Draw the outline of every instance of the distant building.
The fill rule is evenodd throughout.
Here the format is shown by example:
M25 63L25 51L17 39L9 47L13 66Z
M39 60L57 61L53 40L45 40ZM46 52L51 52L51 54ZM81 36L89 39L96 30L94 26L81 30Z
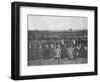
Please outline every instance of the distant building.
M36 38L39 39L48 39L46 38L50 39L48 38L52 39L50 38L54 39L52 38L57 39L63 39L61 38L68 39L87 39L87 35L88 37L87 33L88 35L87 30L79 30L75 31L77 30L73 31L72 30L70 31L30 31L29 29L28 34L28 36L29 40L36 39Z

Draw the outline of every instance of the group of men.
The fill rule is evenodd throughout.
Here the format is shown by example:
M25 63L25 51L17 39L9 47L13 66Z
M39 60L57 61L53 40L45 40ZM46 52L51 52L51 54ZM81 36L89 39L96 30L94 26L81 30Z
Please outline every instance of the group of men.
M87 58L87 48L86 44L85 44L81 42L79 42L75 40L57 39L46 39L48 40L44 39L46 40L38 39L40 40L36 39L32 39L34 40L29 40L28 43L28 58L29 60L44 59L48 59L52 58L56 59L60 59L69 58L67 59L71 60L79 58Z

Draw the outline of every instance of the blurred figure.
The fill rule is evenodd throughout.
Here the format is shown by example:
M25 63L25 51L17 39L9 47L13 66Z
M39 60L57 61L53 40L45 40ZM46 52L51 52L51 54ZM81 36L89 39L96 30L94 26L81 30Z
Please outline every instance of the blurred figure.
M63 45L61 45L61 59L63 59L67 57L67 50L65 46Z
M41 59L43 58L43 51L44 53L42 46L40 44L38 51L38 53L39 57L38 55L39 59Z
M49 57L49 53L50 55L49 50L49 46L46 44L44 48L43 57L44 59L48 59Z
M74 46L74 55L73 53L74 59L77 59L79 54L79 50L77 46Z
M49 49L50 55L49 56L50 58L54 58L54 54L55 56L54 51L54 45L52 44L50 44L50 48Z
M60 45L57 45L55 51L55 56L56 58L60 58L61 56L61 52Z
M84 58L86 54L85 53L85 49L83 44L81 44L80 47L80 53L79 57L82 58Z
M38 59L38 46L36 44L32 44L32 58L33 60Z
M55 51L55 58L58 59L58 65L60 63L61 53L60 45L57 45Z
M88 58L88 49L85 45L84 49L85 47L85 58Z
M42 65L43 53L43 49L41 45L40 44L38 51L38 56L39 54L38 58L40 59L40 65Z
M74 55L74 50L72 46L71 46L67 48L68 56L69 59L73 59L74 58L73 53Z
M28 60L31 60L32 58L32 44L30 40L29 40L28 44L29 42L28 47Z

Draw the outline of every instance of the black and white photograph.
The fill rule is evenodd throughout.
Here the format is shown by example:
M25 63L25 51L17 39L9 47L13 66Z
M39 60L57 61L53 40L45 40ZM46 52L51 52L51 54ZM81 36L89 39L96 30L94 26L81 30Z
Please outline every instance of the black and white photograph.
M27 2L13 2L12 5L12 51L11 62L12 60L11 67L12 71L11 69L12 74L11 75L12 79L16 80L33 79L49 78L64 77L82 76L93 75L97 75L97 7L89 6L72 5L56 4L35 3Z
M27 24L28 36L28 66L46 65L52 65L69 64L87 64L88 62L88 28L88 19L87 17L73 16L61 16L43 15L38 15L30 14L28 15L27 16Z

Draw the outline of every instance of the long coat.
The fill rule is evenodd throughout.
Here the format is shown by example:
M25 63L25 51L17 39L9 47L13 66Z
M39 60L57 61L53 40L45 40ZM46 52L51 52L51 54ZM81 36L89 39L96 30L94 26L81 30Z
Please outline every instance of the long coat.
M82 47L81 46L80 51L79 57L81 58L85 57L86 54L84 53L86 52L84 47Z
M76 59L78 57L79 53L79 49L75 47L74 49L74 53L73 56L74 54L74 59Z
M56 48L55 51L55 56L56 58L60 58L61 56L61 49L60 48Z
M73 53L74 53L74 49L70 47L70 48L67 49L68 53L68 57L69 59L73 59L74 58Z
M44 48L43 54L43 58L46 59L50 58L49 57L49 53L50 55L49 50L49 48Z
M43 48L39 48L38 51L38 57L39 59L43 58L43 52L44 52Z
M67 57L67 51L65 47L63 45L61 48L61 58L63 58Z
M54 53L54 48L51 48L50 46L49 51L49 57L52 58L53 58L55 54Z

